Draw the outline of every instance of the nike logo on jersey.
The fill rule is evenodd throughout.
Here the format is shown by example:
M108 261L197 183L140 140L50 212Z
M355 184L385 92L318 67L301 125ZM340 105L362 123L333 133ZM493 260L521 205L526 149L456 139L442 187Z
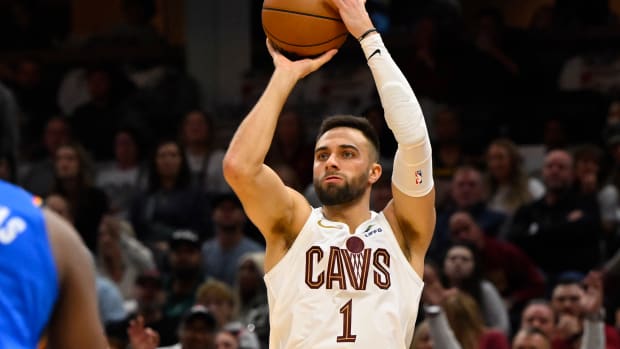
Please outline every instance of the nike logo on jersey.
M18 217L12 217L9 219L11 212L7 207L0 206L0 244L7 245L11 243L15 240L17 236L26 230L27 226L25 222L22 218Z

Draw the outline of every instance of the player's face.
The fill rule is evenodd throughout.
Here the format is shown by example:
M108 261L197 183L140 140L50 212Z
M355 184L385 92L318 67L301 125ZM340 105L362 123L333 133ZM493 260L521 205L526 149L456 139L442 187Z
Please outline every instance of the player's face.
M553 310L549 306L542 304L533 304L526 307L523 312L521 321L523 326L530 328L536 328L548 335L550 337L553 335L554 319Z
M322 135L317 144L315 149L313 181L316 193L323 204L328 206L349 203L359 199L376 179L371 180L370 147L368 142L360 131L348 128L340 127L328 131Z

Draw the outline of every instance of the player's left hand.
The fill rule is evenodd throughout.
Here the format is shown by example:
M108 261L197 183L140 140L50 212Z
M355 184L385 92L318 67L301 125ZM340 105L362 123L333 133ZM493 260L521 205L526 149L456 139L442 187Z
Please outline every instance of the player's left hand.
M369 15L365 7L365 0L331 0L334 5L338 8L340 16L349 32L357 39L368 30L374 27Z

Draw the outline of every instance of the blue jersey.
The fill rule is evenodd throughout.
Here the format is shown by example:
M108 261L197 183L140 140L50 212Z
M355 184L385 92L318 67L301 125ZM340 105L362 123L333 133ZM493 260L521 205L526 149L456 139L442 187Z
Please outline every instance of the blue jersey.
M56 267L42 212L38 204L39 199L34 197L22 189L0 180L0 348L30 349L35 348L45 329L51 315L59 293L59 284Z

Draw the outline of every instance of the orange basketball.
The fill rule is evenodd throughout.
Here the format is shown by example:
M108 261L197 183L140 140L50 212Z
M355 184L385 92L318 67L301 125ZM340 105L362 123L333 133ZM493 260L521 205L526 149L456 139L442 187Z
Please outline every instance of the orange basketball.
M319 55L331 49L340 47L346 40L348 32L336 9L329 0L264 0L262 10L262 25L265 33L274 46L285 52L298 57L311 57Z

